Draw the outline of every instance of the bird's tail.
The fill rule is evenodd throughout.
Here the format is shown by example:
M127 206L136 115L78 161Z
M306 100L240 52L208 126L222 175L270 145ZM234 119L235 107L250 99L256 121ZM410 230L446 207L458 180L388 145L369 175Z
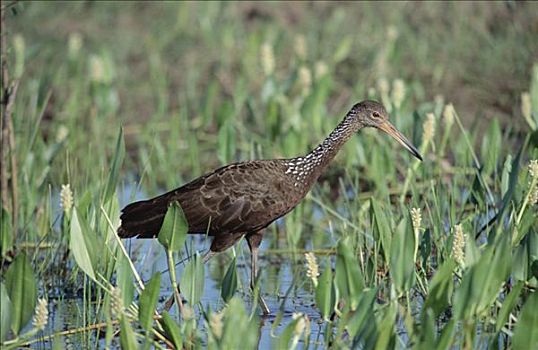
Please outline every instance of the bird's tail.
M124 208L120 217L121 221L121 225L118 229L118 234L120 238L128 238L132 237L145 238L152 238L157 236L161 227L167 210L169 201L167 196L163 195L153 199L131 203Z

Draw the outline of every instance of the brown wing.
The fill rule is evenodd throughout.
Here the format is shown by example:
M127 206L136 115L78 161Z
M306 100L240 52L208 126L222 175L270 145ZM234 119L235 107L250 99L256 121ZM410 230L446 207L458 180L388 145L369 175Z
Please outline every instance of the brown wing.
M264 227L293 208L293 198L297 198L296 189L287 185L284 165L278 161L252 161L225 166L197 179L186 185L177 189L150 200L134 203L125 208L121 217L123 223L118 231L120 237L127 237L138 236L142 238L148 238L157 235L165 215L168 205L174 201L179 202L187 218L190 233L203 233L207 232L211 235L221 235L230 233L249 232L255 231Z
M206 232L209 225L209 231L211 235L244 232L251 232L266 226L289 210L289 192L283 186L284 172L278 162L270 161L254 161L231 165L216 171L205 178L202 185L189 191L181 191L172 199L179 200L189 222L189 229L194 232Z

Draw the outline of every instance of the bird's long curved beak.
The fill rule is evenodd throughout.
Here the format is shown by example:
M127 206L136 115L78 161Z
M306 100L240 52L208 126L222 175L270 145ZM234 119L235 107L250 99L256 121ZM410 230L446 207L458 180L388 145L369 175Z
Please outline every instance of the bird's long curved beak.
M422 157L414 145L400 132L388 121L385 121L377 127L391 136L401 143L409 152L417 158L422 161Z

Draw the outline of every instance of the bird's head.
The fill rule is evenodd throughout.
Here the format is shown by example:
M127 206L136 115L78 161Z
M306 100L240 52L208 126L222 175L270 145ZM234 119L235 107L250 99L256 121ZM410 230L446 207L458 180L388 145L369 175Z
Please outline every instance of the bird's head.
M348 114L348 117L352 117L354 121L358 123L360 127L373 127L383 131L393 137L399 142L413 155L420 160L422 160L422 158L415 146L400 132L391 124L388 118L389 117L388 113L382 104L375 101L368 100L355 104Z

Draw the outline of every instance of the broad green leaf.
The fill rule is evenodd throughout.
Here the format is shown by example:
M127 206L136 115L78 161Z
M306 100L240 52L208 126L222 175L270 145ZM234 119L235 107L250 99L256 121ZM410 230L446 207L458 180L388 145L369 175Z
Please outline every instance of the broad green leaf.
M135 334L126 316L122 315L120 322L120 344L122 349L126 350L130 350L139 349L139 345L136 338Z
M336 295L334 288L333 279L329 259L327 262L325 269L319 278L318 283L316 290L315 296L316 304L322 316L326 320L328 320L334 310Z
M372 196L370 203L372 209L371 213L373 224L374 237L376 237L380 239L384 254L386 263L390 262L390 257L392 240L392 236L391 231L388 220L384 212L376 200Z
M339 292L339 297L347 303L349 303L352 310L356 309L358 302L358 298L361 292L364 288L364 284L363 277L359 268L358 262L351 249L350 239L348 238L342 240L338 243L336 261L335 282Z
M205 274L204 266L198 254L196 254L187 264L182 274L181 279L181 290L183 294L189 303L193 305L199 302L203 294L204 288L204 272Z
M182 333L179 325L175 322L167 311L163 311L161 314L162 318L160 322L165 332L167 339L171 341L177 349L182 349L183 344L181 335Z
M90 249L93 248L88 244L89 236L86 240L85 234L89 232L87 231L83 232L82 226L79 220L79 214L77 209L73 210L70 226L70 249L74 257L77 264L91 279L96 280L94 269L92 262Z
M538 292L534 291L529 296L523 307L519 318L519 322L516 324L512 340L513 342L513 349L517 350L538 349L538 343Z
M174 252L179 251L185 242L188 229L188 223L183 211L178 202L173 202L168 208L161 228L158 235L158 241L168 250Z
M407 212L404 218L397 227L396 233L392 244L390 265L391 267L391 273L396 289L401 293L407 291L409 291L415 282L415 270L414 253L415 237L413 232L412 223Z
M146 285L140 296L139 305L139 321L142 328L149 332L151 329L153 322L153 316L155 312L160 291L161 273L157 272L150 280Z
M520 280L513 288L510 292L505 298L503 302L502 306L498 313L497 317L496 328L496 332L500 331L507 321L511 311L512 311L518 302L518 298L523 287L524 283Z
M438 317L449 305L451 299L454 286L453 271L457 264L451 259L447 260L440 266L430 282L429 292L426 299L423 310L425 311L429 308L432 309L434 317Z
M107 202L112 196L115 192L117 185L119 173L125 154L125 147L123 135L123 130L124 129L120 128L117 137L115 150L114 157L110 171L105 191L103 202Z
M33 315L37 299L37 289L35 275L30 262L24 253L19 253L9 267L5 274L5 284L11 305L12 309L11 318L11 328L17 336L20 330L26 325ZM6 311L2 309L2 314Z
M236 291L238 285L237 276L236 257L230 263L223 280L222 284L221 295L224 301L227 302L232 298Z
M10 328L11 324L12 313L13 309L11 301L9 297L8 292L4 283L0 282L0 303L1 307L0 318L0 343L6 340L6 337Z

